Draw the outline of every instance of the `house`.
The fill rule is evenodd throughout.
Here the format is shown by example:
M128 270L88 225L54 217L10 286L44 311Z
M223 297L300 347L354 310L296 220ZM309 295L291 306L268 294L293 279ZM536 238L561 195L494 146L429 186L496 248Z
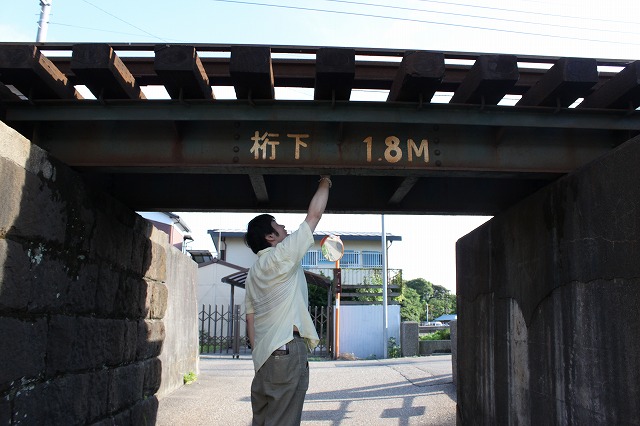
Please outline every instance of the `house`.
M187 253L189 245L193 240L190 234L191 231L185 222L179 216L169 212L136 212L141 216L151 222L158 229L168 234L169 238L169 243L180 250L184 253Z

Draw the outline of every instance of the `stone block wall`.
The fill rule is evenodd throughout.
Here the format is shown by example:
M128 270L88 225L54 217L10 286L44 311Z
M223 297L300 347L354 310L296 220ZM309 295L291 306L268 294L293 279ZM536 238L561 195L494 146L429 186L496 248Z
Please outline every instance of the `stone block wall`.
M419 340L419 326L418 322L410 321L401 322L400 329L400 344L402 356L407 357L417 356L419 353L419 348L418 344Z
M594 425L637 424L640 416L640 268L640 139L635 137L606 156L561 179L499 215L457 242L457 287L458 303L457 370L458 422L464 425L507 424L530 425L555 424Z
M195 264L185 256L178 258L174 249L169 247L166 235L152 227L150 223L103 193L93 192L77 174L0 122L0 182L1 186L0 219L0 425L37 424L72 425L80 424L129 425L154 424L157 406L157 395L174 360L179 359L184 373L197 369L197 309L195 301ZM184 352L179 354L174 347L164 348L165 337L170 333L196 336L195 341L178 348ZM180 309L172 297L173 288L191 289L193 305ZM172 377L163 392L177 385ZM164 316L173 304L171 322Z

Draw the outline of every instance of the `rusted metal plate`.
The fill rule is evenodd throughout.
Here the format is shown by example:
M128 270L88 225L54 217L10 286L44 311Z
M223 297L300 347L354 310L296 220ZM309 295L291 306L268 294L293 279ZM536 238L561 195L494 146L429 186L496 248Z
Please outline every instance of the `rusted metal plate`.
M133 76L111 47L106 44L98 43L96 44L81 44L74 46L71 64L71 69L77 77L76 84L85 84L95 96L101 99L146 99Z
M155 51L154 71L162 78L162 82L172 99L214 99L213 93L205 70L200 59L197 54L195 47L191 46L159 46Z
M316 56L316 68L314 98L316 100L349 100L355 76L355 50L343 48L322 48L317 51Z
M445 61L444 54L440 53L424 52L407 52L404 56L400 65L386 101L408 101L429 103L438 88L445 74Z
M516 55L480 55L469 72L454 94L450 102L453 103L484 104L496 105L514 86L519 78L519 74Z
M507 128L497 129L488 126L432 125L366 123L265 122L210 122L204 121L187 123L131 121L104 121L100 122L49 122L38 127L38 143L70 166L120 167L150 170L169 167L179 172L234 173L276 174L285 170L291 174L304 174L307 169L349 169L353 173L417 175L423 172L439 173L452 172L525 172L566 173L609 151L617 133L607 130Z
M0 81L6 85L13 85L26 97L32 100L41 99L82 99L68 79L38 48L32 45L0 45Z

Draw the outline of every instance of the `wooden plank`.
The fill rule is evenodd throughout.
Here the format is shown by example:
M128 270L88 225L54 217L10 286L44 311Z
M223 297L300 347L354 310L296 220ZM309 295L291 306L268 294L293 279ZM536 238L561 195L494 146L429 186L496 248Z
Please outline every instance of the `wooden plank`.
M628 65L611 79L605 83L596 91L584 99L584 100L577 108L594 108L617 109L636 109L640 104L640 61L634 61Z
M421 100L425 103L430 102L441 83L445 73L445 59L443 53L439 53L414 51L415 52L406 52L398 69L388 96L387 101L419 102Z
M531 106L568 107L579 98L588 94L590 89L598 82L597 62L595 59L577 58L561 58L555 64L538 82L538 83L523 95L521 99L517 102L516 106Z
M235 90L237 99L275 99L273 70L271 60L271 52L269 47L255 46L235 46L231 48L231 54L229 68L230 74Z
M355 50L344 48L319 48L316 54L316 67L314 97L315 100L349 100L355 77Z
M106 99L146 99L135 79L122 61L116 54L112 47L107 44L97 43L74 45L72 52L71 69L77 77L77 84L83 84L89 88L96 97Z
M481 104L496 105L515 85L519 78L517 59L515 55L480 55L454 94L450 103L471 104Z
M157 75L160 76L165 87L171 98L176 99L182 97L182 99L214 99L214 97L210 83L202 62L198 56L194 46L173 45L175 46L162 45L155 49L154 69Z
M12 85L30 99L82 99L81 95L77 92L66 76L36 47L32 45L0 45L0 82L6 85Z

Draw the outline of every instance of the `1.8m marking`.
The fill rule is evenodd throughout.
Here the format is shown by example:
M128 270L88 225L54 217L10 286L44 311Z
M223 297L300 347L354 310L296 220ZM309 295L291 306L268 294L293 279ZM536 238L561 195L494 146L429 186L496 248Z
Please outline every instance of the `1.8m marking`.
M384 160L390 163L397 163L403 158L404 154L401 146L401 142L399 138L395 136L389 136L385 139ZM406 142L406 146L407 162L413 162L414 153L417 159L422 157L425 163L429 162L428 140L423 138L418 146L413 139L409 138ZM372 162L373 141L373 137L369 136L362 141L367 145L366 150L366 162ZM382 157L377 160L381 161Z

